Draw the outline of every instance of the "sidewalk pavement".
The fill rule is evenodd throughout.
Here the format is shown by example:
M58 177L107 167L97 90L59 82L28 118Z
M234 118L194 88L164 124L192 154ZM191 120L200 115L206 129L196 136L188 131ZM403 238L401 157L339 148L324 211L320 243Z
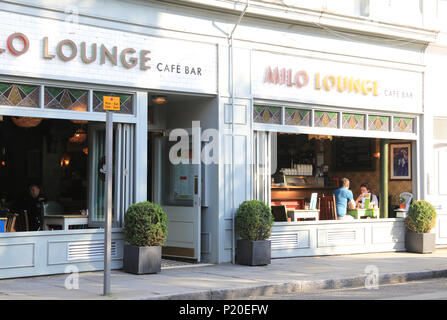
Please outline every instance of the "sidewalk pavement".
M447 248L437 249L433 254L421 254L398 252L293 258L281 259L272 259L271 265L255 267L229 264L211 265L200 264L178 265L163 268L159 274L135 275L116 270L112 270L111 283L111 295L107 297L102 296L103 288L103 271L79 273L79 289L66 290L65 285L68 274L0 280L0 299L45 299L69 300L74 299L131 299L135 300L146 299L186 299L190 300L239 299L255 296L348 287L363 287L367 278L371 278L370 270L378 270L379 284L396 283L430 278L447 277ZM366 270L367 266L374 266Z

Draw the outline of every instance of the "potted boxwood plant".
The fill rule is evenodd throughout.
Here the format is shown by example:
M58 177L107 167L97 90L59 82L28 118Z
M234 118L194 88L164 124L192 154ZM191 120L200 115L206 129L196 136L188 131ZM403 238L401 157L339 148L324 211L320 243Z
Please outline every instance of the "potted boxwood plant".
M236 233L242 238L237 240L236 255L236 262L237 264L254 266L270 264L271 258L271 245L270 241L265 239L270 237L274 219L270 207L263 202L258 200L249 200L243 202L239 207L235 216L235 227Z
M167 235L167 216L159 205L149 202L139 202L130 206L127 210L124 219L124 229L125 239L123 263L123 268L125 272L137 274L156 273L161 271L161 248L165 243Z
M406 249L410 252L421 253L432 253L435 249L435 234L429 231L435 226L436 220L436 211L433 205L426 201L422 200L418 200L413 202L410 207L408 213L406 220L406 224L407 230L405 238Z

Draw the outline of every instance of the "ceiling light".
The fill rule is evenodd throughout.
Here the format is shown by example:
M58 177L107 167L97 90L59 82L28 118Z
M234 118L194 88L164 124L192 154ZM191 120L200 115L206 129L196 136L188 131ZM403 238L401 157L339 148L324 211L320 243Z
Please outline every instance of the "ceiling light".
M155 104L163 104L167 102L167 97L165 96L153 96L152 98L152 102Z

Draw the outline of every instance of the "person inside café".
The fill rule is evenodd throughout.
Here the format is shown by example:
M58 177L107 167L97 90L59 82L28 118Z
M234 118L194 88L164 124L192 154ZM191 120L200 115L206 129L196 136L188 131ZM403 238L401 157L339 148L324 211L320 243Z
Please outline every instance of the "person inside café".
M364 195L364 194L369 193L371 194L369 208L378 208L378 199L376 195L372 193L370 187L368 183L362 183L360 187L360 194L355 201L356 203L356 207L358 208L362 207L362 202Z
M338 220L349 219L353 219L353 217L347 214L347 209L355 209L356 204L354 200L353 194L351 190L349 190L350 182L348 178L342 178L342 187L338 188L339 189L334 190L334 193L336 205L337 218Z
M45 196L42 194L40 186L36 184L32 184L28 187L29 191L18 206L19 209L27 210L28 215L30 231L35 231L42 230L42 215L43 203L45 200Z

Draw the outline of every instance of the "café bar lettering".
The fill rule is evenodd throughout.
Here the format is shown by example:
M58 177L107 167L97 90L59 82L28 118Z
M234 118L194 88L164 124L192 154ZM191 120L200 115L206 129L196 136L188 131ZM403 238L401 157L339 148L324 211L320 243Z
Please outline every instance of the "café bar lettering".
M58 42L53 50L50 50L50 40L47 36L42 38L42 56L44 59L51 60L57 57L64 62L68 62L76 58L79 54L80 58L84 64L90 64L96 61L101 65L108 63L114 66L118 66L118 56L122 66L127 69L133 68L139 64L139 69L144 71L150 69L151 51L147 50L141 50L137 53L136 49L130 48L124 48L118 53L118 46L107 47L103 44L99 45L95 43L89 44L85 42L81 42L79 46L73 41L69 39L65 39ZM30 42L27 36L22 33L13 33L6 39L6 48L0 47L0 58L7 50L14 56L20 56L24 54L29 50ZM160 62L156 64L156 70L160 72L179 73L202 76L202 68L194 66L175 64L171 64Z
M340 92L348 92L361 93L364 95L372 94L374 96L378 96L378 80L373 81L350 77L342 76L326 75L322 76L317 72L314 77L315 81L315 90L325 90L327 91L336 90ZM293 73L292 69L288 69L275 67L273 70L269 65L265 72L264 82L274 84L300 88L307 86L309 82L309 76L306 71L302 70Z

